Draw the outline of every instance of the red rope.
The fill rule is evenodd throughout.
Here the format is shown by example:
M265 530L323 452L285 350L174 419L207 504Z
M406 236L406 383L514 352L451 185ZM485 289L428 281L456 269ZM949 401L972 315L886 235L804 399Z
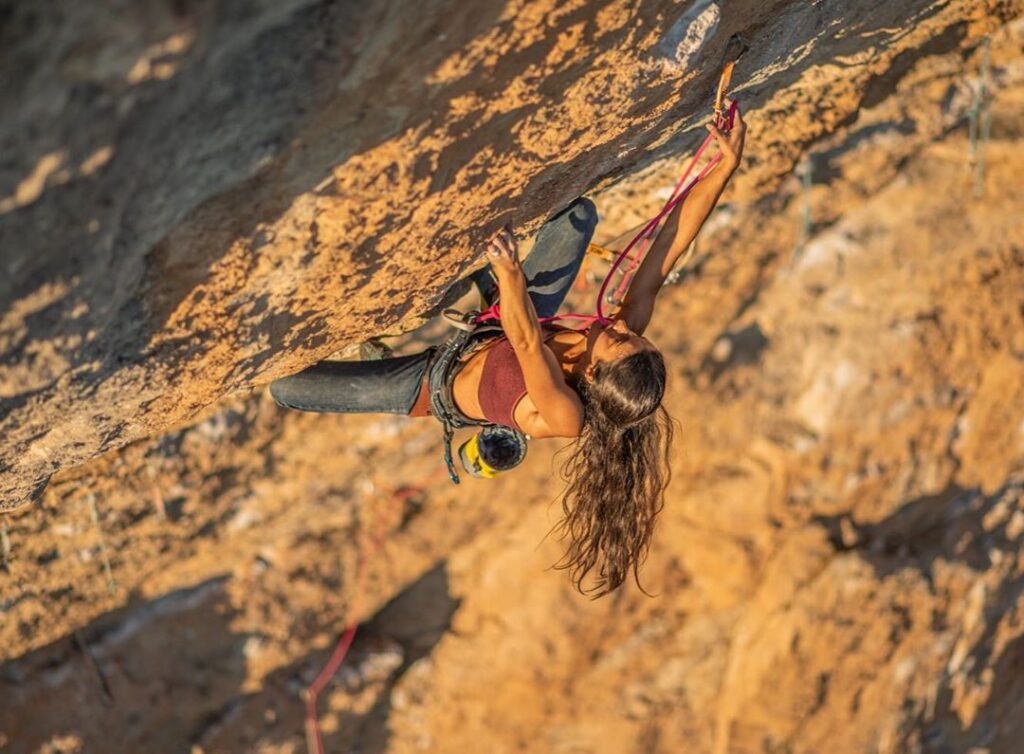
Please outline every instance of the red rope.
M321 671L307 689L305 694L306 710L306 727L307 747L309 754L325 754L324 746L317 711L318 697L337 672L343 663L356 635L359 623L357 619L353 617ZM367 553L360 552L357 563L357 571L350 615L357 616L360 612L365 591L366 571L366 562L376 554L382 544L385 531L384 508L382 507L377 519L372 548ZM416 494L421 493L439 477L436 472L431 478L425 481L423 485L412 485L401 487L392 493L392 501L403 501Z

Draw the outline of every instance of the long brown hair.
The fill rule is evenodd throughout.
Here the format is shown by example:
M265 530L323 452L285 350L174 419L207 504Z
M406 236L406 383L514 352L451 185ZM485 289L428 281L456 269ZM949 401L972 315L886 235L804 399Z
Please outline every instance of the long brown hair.
M648 349L613 362L597 364L591 379L577 385L585 405L584 428L571 449L561 473L568 484L562 502L564 518L555 528L563 540L568 540L567 551L554 568L567 571L577 591L599 597L619 587L631 572L640 589L639 568L647 556L657 514L663 509L665 489L670 479L669 455L673 432L672 420L661 404L665 389L666 369L660 352ZM593 586L584 587L584 580L593 572Z

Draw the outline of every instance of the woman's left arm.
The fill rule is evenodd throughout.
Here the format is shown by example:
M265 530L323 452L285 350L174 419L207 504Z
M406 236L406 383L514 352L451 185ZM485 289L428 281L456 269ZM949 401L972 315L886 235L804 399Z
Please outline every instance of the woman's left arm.
M542 330L518 259L517 245L510 229L505 229L489 243L487 254L498 283L502 328L515 354L523 374L526 390L537 410L537 416L531 418L529 430L534 435L571 437L578 434L583 422L583 407L580 398L566 382L560 365L554 354L545 344Z
M729 133L724 133L710 123L708 127L718 144L721 152L719 163L708 173L672 211L656 237L630 285L628 292L616 317L624 320L633 332L642 334L651 320L657 295L678 260L694 240L720 198L722 192L738 166L743 150L746 126L738 109L735 123Z

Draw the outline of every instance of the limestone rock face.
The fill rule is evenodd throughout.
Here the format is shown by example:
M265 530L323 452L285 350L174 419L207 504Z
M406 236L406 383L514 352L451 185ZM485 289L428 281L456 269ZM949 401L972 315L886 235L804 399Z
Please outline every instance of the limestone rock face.
M23 3L5 10L0 227L4 269L0 290L1 397L0 506L9 508L38 493L52 473L176 425L230 392L257 385L431 310L451 283L477 259L480 240L510 219L526 229L595 183L620 177L690 143L680 135L704 117L722 53L731 34L742 32L754 42L736 77L762 139L747 174L748 191L761 191L789 171L803 146L854 117L864 98L877 97L917 56L957 48L1015 6L1005 3L945 3L667 2L557 2L376 4L277 2L195 4L152 1L126 11Z
M287 2L144 2L120 6L21 2L0 9L0 434L0 509L37 502L0 520L0 746L17 751L301 751L305 689L349 620L365 621L349 659L319 704L329 751L925 753L1017 753L1023 730L1024 463L1024 29L1021 2L713 2L507 2L339 3ZM558 559L555 442L534 443L523 467L494 481L446 485L436 424L395 417L309 415L279 410L261 388L267 382L379 334L412 331L479 260L480 240L509 220L525 239L550 212L588 191L602 214L597 241L611 242L657 210L703 130L723 49L736 32L751 44L733 79L750 125L746 161L664 301L650 332L671 367L666 407L680 422L666 507L642 578L653 599L631 586L595 603L579 597L550 565ZM572 304L591 307L599 264L591 260ZM392 344L413 351L441 332L429 326Z

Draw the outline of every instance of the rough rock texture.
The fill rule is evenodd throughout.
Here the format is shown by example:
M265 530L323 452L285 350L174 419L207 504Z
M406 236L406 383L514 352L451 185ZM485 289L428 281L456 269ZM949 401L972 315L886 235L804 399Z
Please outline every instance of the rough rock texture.
M956 49L1015 11L1007 2L810 3L795 1L715 3L451 2L364 4L273 1L260 3L136 3L131 9L25 2L6 7L0 56L5 107L0 136L4 156L0 190L2 393L0 508L15 505L40 491L51 473L178 424L225 395L295 369L433 308L453 280L474 261L480 240L509 219L527 227L600 180L620 176L682 146L678 131L702 119L727 39L740 30L756 43L737 73L761 146L747 169L746 192L762 191L788 171L804 146L853 118L922 55Z
M303 751L301 695L349 617L367 619L350 661L320 702L329 751L386 752L1017 752L1024 732L1024 195L1024 32L1016 3L712 3L672 3L383 6L369 10L305 3L140 6L136 12L22 5L0 10L3 102L0 206L4 501L15 504L63 466L36 506L0 520L0 745L12 751ZM667 506L644 578L653 600L632 587L595 604L579 598L550 566L560 546L544 536L556 513L551 443L536 443L515 476L453 488L444 485L434 424L395 418L315 416L279 411L262 391L241 391L383 330L408 330L472 261L478 238L510 217L527 227L585 188L599 185L600 240L613 239L652 211L693 139L678 133L703 117L723 40L742 29L754 46L736 74L751 124L749 158L651 331L673 368L668 407L682 423ZM968 119L979 84L990 37L991 140L971 167Z

